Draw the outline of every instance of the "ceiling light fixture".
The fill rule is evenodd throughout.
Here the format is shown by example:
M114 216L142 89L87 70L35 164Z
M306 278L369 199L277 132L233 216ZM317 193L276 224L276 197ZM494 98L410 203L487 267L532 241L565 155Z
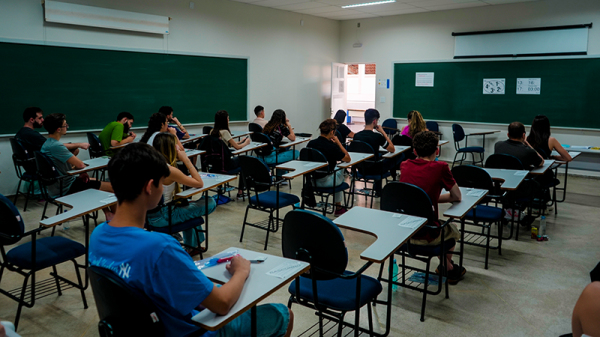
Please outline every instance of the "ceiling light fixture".
M362 3L350 5L341 6L342 9L350 8L367 6L383 4L396 2L396 0L381 0L383 1L379 1L364 3Z

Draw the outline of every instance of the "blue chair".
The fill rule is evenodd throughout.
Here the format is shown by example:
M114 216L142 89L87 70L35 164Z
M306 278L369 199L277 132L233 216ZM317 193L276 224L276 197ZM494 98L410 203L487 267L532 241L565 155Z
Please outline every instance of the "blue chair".
M393 118L388 118L390 119L386 119L382 124L382 127L384 131L390 138L394 135L400 132L400 131L397 126L397 120Z
M488 190L489 194L476 207L469 211L465 217L469 222L468 224L481 228L481 231L463 230L461 243L485 248L485 269L488 269L489 249L497 249L500 256L501 254L503 226L506 221L504 217L505 213L503 207L497 207L498 202L503 202L503 193L495 194L494 182L489 174L482 168L470 165L453 167L452 173L458 185L462 187L474 188ZM497 224L497 235L491 234L491 228L493 224ZM497 240L497 246L491 246L490 244L493 239ZM493 199L495 202L495 206L488 205ZM485 244L480 243L482 238L485 240Z
M90 145L89 152L90 158L96 158L101 157L106 155L106 154L100 140L97 135L91 132L88 132L87 135L88 142Z
M201 156L201 165L202 171L207 172L231 175L238 175L241 171L241 166L233 167L232 158L233 155L231 151L219 137L210 135L203 138L199 149L207 152ZM220 187L216 190L220 197L224 190L229 194L229 198L231 198L230 192L235 188L231 187L227 182L224 187Z
M437 134L435 135L438 135L439 139L441 139L443 134L439 131L439 126L437 122L433 121L427 121L426 123L426 127L428 130L433 132Z
M416 235L421 235L430 230L441 230L441 244L432 246L425 246L406 243L395 253L401 256L399 267L398 281L393 281L395 285L418 291L423 293L420 321L424 321L425 308L427 294L436 295L441 293L443 284L438 278L438 286L436 290L429 290L430 265L432 258L441 256L440 268L446 271L446 256L455 244L454 240L445 241L445 227L449 225L452 220L448 220L439 226L434 225L438 221L433 210L433 205L427 193L415 185L398 182L390 182L383 188L381 200L381 210L426 218L428 222ZM417 272L425 274L424 284L412 282L406 277ZM419 268L405 263L408 258L425 263L425 268ZM382 278L385 263L381 263L378 281L389 282L387 278ZM449 299L448 282L445 282L445 297ZM455 256L463 252L453 252Z
M39 179L36 172L37 171L34 154L33 152L29 152L21 142L15 138L10 138L10 142L13 153L12 158L16 173L19 181L13 203L16 204L19 194L25 195L26 199L24 207L24 212L26 211L28 203L30 197L34 196L34 192L35 184ZM29 185L26 193L20 192L21 182L26 181Z
M373 262L368 262L356 272L347 271L348 254L343 235L338 227L329 219L319 214L304 210L293 210L285 216L282 234L282 252L284 257L304 261L310 263L310 272L300 276L290 284L288 289L291 295L288 304L289 309L295 303L317 310L320 335L323 336L323 318L338 322L338 336L340 336L345 325L353 328L356 336L361 332L373 335L372 311L371 304L382 291L381 283L369 276L362 274ZM359 327L360 315L360 308L366 305L368 310L369 330ZM344 321L345 313L355 311L355 321L353 325Z
M336 172L343 169L333 167L329 167L329 165L324 168L314 171L308 175L304 175L304 177L312 180L313 190L315 194L321 198L322 208L322 212L325 217L327 213L333 214L335 211L335 203L329 204L329 197L334 197L335 193L344 192L350 189L349 183L343 182L338 186L336 179ZM322 162L327 162L326 157L318 150L307 147L301 150L299 160L303 161ZM329 175L333 175L333 187L317 187L314 180L326 177ZM344 205L347 209L348 201L345 195L344 198ZM331 204L331 212L327 212Z
M69 177L68 175L60 176L51 159L46 155L36 150L35 154L35 158L41 194L45 202L41 220L46 219L46 212L48 204L50 203L57 206L56 214L63 212L63 205L56 202L56 199L64 195L61 195L54 197L48 192L48 187L56 183L58 184L59 191L63 192L63 180Z
M240 160L242 171L242 177L244 180L244 184L249 196L249 203L246 209L240 240L242 242L246 225L264 230L266 231L266 238L264 248L266 251L270 232L277 232L279 229L279 222L283 220L279 216L279 209L293 205L301 201L298 196L278 191L283 180L273 181L268 167L262 161L255 157L247 156L240 156ZM269 219L256 223L251 223L247 221L248 215L250 209L265 212L269 214ZM276 188L276 191L271 191L272 186Z
M357 140L353 140L348 147L348 151L351 152L374 154L374 157L352 166L352 177L350 193L353 195L356 194L361 194L365 196L365 201L368 201L369 195L371 198L371 202L370 206L372 209L374 197L379 196L375 193L376 191L375 184L382 185L382 182L391 176L389 169L387 169L387 165L389 165L384 158L380 158L378 149L374 149L367 143ZM365 186L364 193L356 192L356 181L364 182ZM368 183L373 184L373 189L368 189L366 188Z
M467 155L469 152L472 156L472 164L474 165L478 163L483 165L484 153L484 148L479 146L468 146L468 139L469 135L465 135L464 131L461 125L457 124L453 124L452 126L454 143L456 152L453 162L452 166L453 168L457 161L456 159L459 154L461 155L460 164L458 165L462 165L463 161L467 159ZM465 141L465 147L460 147L460 142L464 139ZM475 156L476 153L479 154L480 160L476 161Z
M14 323L17 328L23 306L30 308L34 306L37 299L55 294L62 295L62 290L75 287L80 290L84 306L87 310L87 303L84 291L87 286L83 284L79 268L85 269L85 265L80 264L74 259L86 255L86 247L79 243L64 237L57 236L38 238L39 234L47 228L38 228L26 232L22 217L14 205L5 197L0 194L0 217L1 221L0 228L0 282L5 270L17 273L24 277L23 287L12 290L0 289L0 293L19 303ZM56 265L69 261L74 264L77 283L58 275ZM52 267L51 278L40 281L36 281L36 272ZM22 238L29 238L30 242L25 242L6 251L5 246L16 245ZM53 285L57 286L56 290L52 290ZM27 284L31 278L31 285Z
M262 133L263 129L264 128L260 125L256 123L249 123L248 126L249 131L252 132L257 132Z

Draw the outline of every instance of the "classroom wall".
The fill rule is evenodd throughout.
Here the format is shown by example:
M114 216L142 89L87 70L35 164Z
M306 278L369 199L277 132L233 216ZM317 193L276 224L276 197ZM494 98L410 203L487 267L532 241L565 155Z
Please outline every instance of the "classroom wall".
M393 63L403 61L452 60L454 53L454 38L450 33L458 32L535 27L590 23L594 25L589 31L589 42L588 55L600 55L600 0L545 0L494 6L487 6L439 12L421 13L378 18L341 21L340 62L347 63L374 62L377 66L377 79L392 79L391 89L377 88L376 107L384 119L391 117L393 104ZM553 134L563 144L600 146L600 130L569 130L562 128L553 128ZM486 138L486 152L493 153L493 142L506 138L506 125L488 125L472 123L463 123L465 131L501 130L502 132L491 138ZM447 144L442 151L442 158L451 161L455 153L452 144ZM440 127L445 139L452 139L451 123L441 123ZM532 111L530 116L523 116L521 121L525 124L530 124L536 114L544 111ZM362 42L362 48L352 48L355 42ZM402 119L399 124L406 125L406 121ZM426 119L427 111L421 111ZM473 142L480 145L481 140ZM381 102L381 98L385 98L385 102ZM361 27L356 27L360 21Z
M331 63L339 59L339 22L321 18L225 0L196 0L194 9L189 9L189 1L175 0L76 0L62 0L67 2L171 17L169 36L46 23L43 19L43 10L39 0L21 0L17 1L0 1L0 39L11 39L60 43L73 46L94 45L123 49L155 50L198 53L209 55L249 57L249 68L248 119L254 119L253 108L259 104L265 106L268 117L277 108L284 109L297 132L315 132L321 120L329 116ZM17 181L10 157L12 153L7 137L0 137L0 193L7 195L13 194L16 190ZM86 141L85 134L77 133L66 136L65 141ZM236 124L231 128L245 130L246 124ZM139 120L133 127L145 125L147 121ZM174 107L177 112L177 102L164 102ZM22 125L14 125L15 133ZM2 113L22 113L21 110ZM190 129L199 132L201 127ZM86 152L79 157L88 157ZM302 18L304 25L299 25Z

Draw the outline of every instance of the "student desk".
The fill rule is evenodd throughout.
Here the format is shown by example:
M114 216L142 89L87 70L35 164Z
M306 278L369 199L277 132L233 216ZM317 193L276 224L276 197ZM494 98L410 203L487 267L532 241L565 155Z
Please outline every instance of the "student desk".
M290 171L282 176L283 178L288 179L292 179L306 174L327 166L329 162L316 162L306 161L294 160L289 162L280 164L274 168L284 170Z
M423 218L379 210L355 206L339 217L333 220L338 227L360 232L376 237L376 241L360 254L361 259L368 261L367 265L374 263L384 263L386 259L389 259L389 265L387 297L386 301L378 300L375 302L387 305L386 330L384 334L374 334L377 336L387 336L390 332L392 300L392 293L393 263L394 253L412 237L422 226L426 224L427 220ZM401 227L399 223L405 219L413 219L421 222L414 228Z
M241 132L236 132L231 134L232 138L239 138L245 136L251 135L254 132L250 131L239 131Z
M268 143L252 142L251 143L238 150L235 150L231 152L234 155L239 155L268 145Z
M86 168L67 171L67 174L72 175L78 175L86 172L93 171L105 168L107 167L110 160L110 158L106 156L101 157L92 159L85 160L82 162L88 166L84 167Z
M337 165L338 168L348 168L353 166L361 162L371 158L374 157L374 154L361 153L355 152L348 152L351 158L350 162L342 162Z
M293 151L294 150L296 145L306 142L310 141L312 139L309 137L296 137L296 140L291 142L283 143L279 145L279 148L286 148L293 147Z
M563 187L556 187L553 189L564 192L561 200L555 200L558 202L564 202L566 197L568 174L569 162L559 161L555 161L555 176L556 176L558 172L558 168L563 165L564 165L565 169L565 175L564 180ZM572 160L574 160L583 152L578 152L568 151L572 158ZM559 155L558 152L554 151L553 150L552 155L555 156Z
M201 155L206 153L207 152L203 150L189 149L185 149L185 151L186 155L190 158L197 157L195 156Z
M386 152L385 154L380 157L385 158L393 158L397 156L410 149L411 148L410 146L406 146L394 145L395 150L396 151L392 153L387 151L385 148L381 147L379 149L380 152Z
M438 146L442 146L449 143L449 140L439 140L438 145Z
M501 190L516 190L522 182L526 177L528 172L525 170L514 170L500 169L484 168L485 171L488 172L493 180L502 181Z
M234 247L230 247L221 253L226 253L233 250L238 250L238 254L248 260L255 259L262 256L268 257L264 262L251 264L251 269L250 274L244 285L243 289L239 298L227 315L220 316L206 309L192 317L192 320L206 330L213 331L217 330L224 326L248 310L252 309L252 335L256 337L256 305L261 301L300 275L306 272L310 267L309 263L272 255L261 252L261 253ZM221 264L203 269L202 272L212 281L216 283L223 284L229 281L232 275L225 269L226 263ZM291 274L283 278L272 276L266 273L286 262L296 262L301 265Z
M483 137L482 146L485 150L485 136L500 132L500 130L495 130L491 131L488 131L476 132L465 135L468 136L481 136Z
M530 174L535 175L542 175L554 164L555 160L549 159L548 160L544 160L544 164L540 167L532 168L529 172Z
M207 136L207 134L193 134L195 135L190 134L190 137L186 139L182 139L179 141L183 144L193 142L201 139Z
M135 139L131 142L115 146L111 146L110 149L111 150L119 149L124 147L132 143L139 142L141 140L142 136L143 135L137 135Z
M464 245L464 229L465 223L464 218L468 212L480 202L490 191L480 189L468 188L463 187L459 187L461 192L461 201L453 202L451 207L442 214L448 218L460 220L461 226L461 233L460 252L454 252L454 254L459 254L460 256L459 265L462 266L463 259ZM469 195L469 192L479 192L482 194L479 196Z
M54 227L67 221L82 217L85 229L84 245L86 249L85 260L85 282L84 289L87 289L89 282L87 275L87 269L89 262L88 256L89 252L89 222L90 218L89 214L97 211L103 208L112 206L117 204L117 200L114 194L107 192L94 189L89 189L72 194L56 199L57 202L73 209L40 221L40 225L46 227Z

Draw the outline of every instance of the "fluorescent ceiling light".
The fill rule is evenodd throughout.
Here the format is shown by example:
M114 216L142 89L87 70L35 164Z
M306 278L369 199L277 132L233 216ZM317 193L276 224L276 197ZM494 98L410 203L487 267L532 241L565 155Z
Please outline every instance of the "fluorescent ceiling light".
M381 0L383 1L379 1L364 3L349 5L341 6L342 9L350 8L366 6L383 4L396 2L396 0Z

